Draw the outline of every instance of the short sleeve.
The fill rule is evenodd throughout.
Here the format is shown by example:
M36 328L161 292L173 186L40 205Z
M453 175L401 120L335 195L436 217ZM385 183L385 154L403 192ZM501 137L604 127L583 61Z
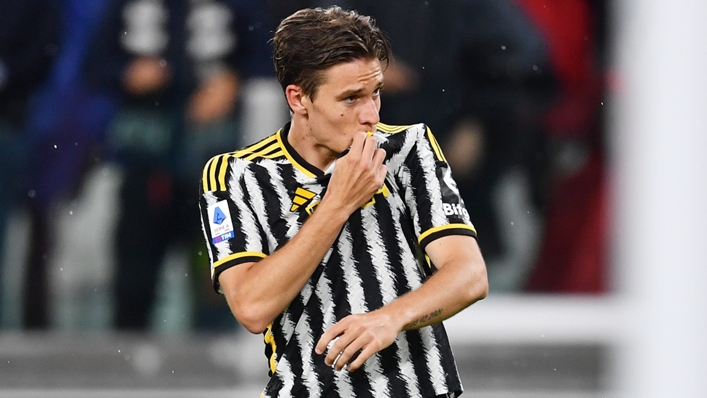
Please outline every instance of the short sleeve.
M264 243L262 230L257 215L252 206L248 192L245 188L245 176L248 172L247 163L230 155L226 154L213 157L205 166L200 186L200 197L199 204L201 215L202 230L210 260L211 274L214 289L222 294L217 278L224 270L242 263L258 261L267 256L267 247Z
M434 136L427 126L420 124L410 128L406 133L413 134L414 143L406 157L403 166L399 169L398 177L405 191L405 201L411 212L419 244L423 250L428 243L440 237L450 235L467 235L476 238L476 230L471 222L470 217L442 150Z

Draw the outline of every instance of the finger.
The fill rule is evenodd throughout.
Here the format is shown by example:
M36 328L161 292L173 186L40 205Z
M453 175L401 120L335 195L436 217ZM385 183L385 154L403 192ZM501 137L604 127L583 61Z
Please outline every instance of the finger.
M336 328L337 325L334 325L326 331L320 338L315 348L315 352L320 355L324 353L329 345L333 339L337 338L340 333Z
M386 151L384 149L380 148L376 148L372 159L373 164L382 164L385 159L386 155Z
M358 356L350 363L346 364L346 366L349 372L352 372L360 368L370 357L377 352L371 343L363 348Z
M377 147L375 138L371 136L366 135L363 143L362 154L362 160L371 161L373 158Z
M325 364L332 366L338 361L342 367L350 358L349 354L342 362L341 358L347 349L352 343L357 336L353 333L344 332L344 333L337 337L336 339L332 340L332 344L329 345L328 351L325 358Z
M363 151L365 141L367 137L368 136L364 133L359 132L359 133L354 134L353 139L351 146L350 153L359 154Z
M345 317L330 327L323 333L318 342L315 348L315 352L318 354L322 354L326 352L331 346L333 340L338 339L344 333L347 328L349 316Z
M336 370L340 370L347 366L350 361L358 355L361 351L366 341L360 336L345 347L338 355L332 363L332 367Z

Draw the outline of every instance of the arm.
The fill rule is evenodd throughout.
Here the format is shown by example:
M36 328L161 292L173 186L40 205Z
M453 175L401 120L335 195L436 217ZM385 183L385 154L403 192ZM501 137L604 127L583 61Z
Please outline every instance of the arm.
M338 160L327 191L317 209L305 223L292 240L270 256L258 262L244 263L230 268L222 272L219 277L221 288L234 315L245 328L253 333L261 333L273 319L283 312L301 290L333 243L350 214L368 201L383 183L387 169L382 163L386 152L381 149L376 149L375 139L361 132L354 139L350 152Z
M433 263L437 265L438 271L425 282L420 288L401 297L387 305L370 313L350 315L331 327L323 334L316 347L316 353L323 354L327 346L334 338L339 337L329 350L325 359L325 364L332 365L336 361L335 367L339 371L359 350L363 350L357 358L347 366L350 371L356 370L372 355L390 345L402 330L415 329L445 320L473 303L486 297L488 290L486 268L476 240L472 237L460 235L451 235L434 240L426 247L426 251ZM342 357L336 360L340 352Z

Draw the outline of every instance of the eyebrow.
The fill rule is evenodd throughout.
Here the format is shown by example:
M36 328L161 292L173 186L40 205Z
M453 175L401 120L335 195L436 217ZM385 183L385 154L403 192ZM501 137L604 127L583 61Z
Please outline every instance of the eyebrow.
M338 96L336 97L339 99L343 99L348 98L352 96L358 96L366 90L363 88L358 88L360 89L353 90L349 90L344 92ZM381 80L376 86L374 90L375 91L380 89L383 87L383 83Z

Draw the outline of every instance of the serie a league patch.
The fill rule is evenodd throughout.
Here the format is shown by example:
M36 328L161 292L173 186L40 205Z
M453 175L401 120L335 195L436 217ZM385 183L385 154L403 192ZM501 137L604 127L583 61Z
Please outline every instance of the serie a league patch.
M208 206L209 225L211 230L212 242L214 244L229 240L235 237L233 224L230 218L230 212L227 201L223 200Z

